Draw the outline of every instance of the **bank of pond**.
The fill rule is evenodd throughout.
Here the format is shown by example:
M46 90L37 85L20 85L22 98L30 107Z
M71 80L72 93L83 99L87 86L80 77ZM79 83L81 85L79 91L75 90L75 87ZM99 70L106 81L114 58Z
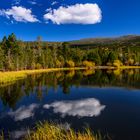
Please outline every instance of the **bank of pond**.
M5 85L11 84L17 81L18 80L26 78L29 75L43 73L58 71L66 71L79 70L83 70L88 71L87 74L90 70L90 73L92 73L96 70L102 70L111 71L111 69L114 73L115 74L120 74L122 71L127 69L132 72L133 71L135 70L133 69L140 69L140 66L124 66L117 68L119 67L107 66L95 66L93 67L80 67L64 68L54 68L44 69L32 70L28 70L14 71L0 72L0 86Z

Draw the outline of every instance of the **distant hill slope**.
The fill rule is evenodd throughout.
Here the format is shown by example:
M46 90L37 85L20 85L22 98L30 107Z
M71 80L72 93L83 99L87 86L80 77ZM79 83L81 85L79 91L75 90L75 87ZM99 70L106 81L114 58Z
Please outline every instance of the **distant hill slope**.
M128 36L123 36L115 38L90 38L78 40L68 42L72 45L71 46L83 47L87 46L94 47L106 47L104 46L111 47L112 45L115 46L113 45L119 46L117 45L122 46L128 46L128 44L131 48L131 46L135 46L140 47L140 36L132 35L126 35Z

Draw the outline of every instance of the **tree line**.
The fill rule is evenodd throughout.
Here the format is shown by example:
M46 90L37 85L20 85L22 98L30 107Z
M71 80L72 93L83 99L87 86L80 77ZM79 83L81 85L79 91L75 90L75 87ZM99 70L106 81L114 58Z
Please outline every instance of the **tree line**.
M54 42L50 43L46 42L43 42L41 37L38 37L36 41L32 42L27 42L20 40L17 39L16 35L13 33L8 36L4 36L1 42L0 43L0 70L3 71L19 70L34 69L56 68L71 67L77 67L86 66L91 67L96 65L99 66L101 65L106 66L116 66L118 67L122 65L140 65L140 48L139 46L131 47L129 44L126 46L121 45L121 43L117 45L117 47L111 46L113 47L106 47L104 43L104 47L94 47L96 46L88 48L89 47L82 48L75 46L70 46L72 45L68 42L58 42L60 43Z

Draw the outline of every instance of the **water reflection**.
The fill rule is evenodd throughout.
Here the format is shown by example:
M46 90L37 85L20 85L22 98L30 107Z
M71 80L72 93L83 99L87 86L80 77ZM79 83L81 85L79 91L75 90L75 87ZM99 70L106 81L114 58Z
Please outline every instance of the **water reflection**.
M43 106L46 110L47 109L53 108L53 112L56 113L60 113L62 117L65 117L67 115L71 116L86 117L91 117L95 116L95 117L100 115L103 110L105 109L105 105L101 105L100 101L94 98L87 98L89 99L84 99L73 101L60 101L54 102L50 104L46 104Z
M33 103L27 106L23 105L20 106L20 107L13 111L11 110L7 112L4 113L4 112L0 115L0 119L6 118L9 117L13 119L13 121L17 122L18 121L23 121L26 119L33 119L35 118L35 114L37 111L39 116L40 115L46 114L44 113L48 111L46 110L51 110L53 107L53 113L57 113L61 114L61 118L62 116L63 118L68 115L69 116L86 117L91 117L95 116L95 117L99 116L104 109L105 109L105 105L101 105L100 101L98 99L92 98L89 98L85 99L65 101L58 101L48 104L37 104Z
M28 118L33 117L34 117L35 110L40 106L37 104L32 104L28 106L22 106L17 109L18 110L8 112L8 115L14 119L16 121L21 121Z
M105 109L105 105L101 105L100 101L98 99L92 98L89 98L85 99L78 100L62 101L58 101L48 104L39 102L41 103L39 104L32 103L29 105L22 105L20 106L16 109L12 111L11 109L0 113L0 131L4 130L6 132L3 134L8 135L8 138L13 139L20 139L27 134L27 131L29 127L35 126L36 123L40 121L48 120L56 122L54 121L57 121L61 119L60 118L64 119L65 116L71 116L77 118L92 117L96 116L95 117L99 116L104 109ZM60 126L65 128L65 129L69 130L71 123L68 123L67 121L63 124L62 122L60 125ZM57 118L57 116L53 121L53 117L51 116L55 116L56 113L59 117ZM53 112L51 112L51 111L53 107ZM7 124L8 122L8 125L4 125ZM62 121L58 122L60 123Z
M14 84L4 87L0 87L0 130L5 130L14 139L19 139L25 134L28 127L33 127L39 121L45 120L49 121L67 123L67 130L71 126L74 128L82 128L85 122L86 123L90 124L92 129L101 129L106 131L104 133L109 132L117 134L120 129L119 135L121 136L123 130L127 130L126 135L133 133L131 130L140 130L139 125L140 127L139 121L140 111L136 109L140 106L139 100L140 78L140 70L135 69L133 70L104 70L64 71L55 72L43 74L38 74L29 76L24 80L20 80ZM131 124L128 126L133 127L133 129L126 127L125 128L126 124ZM124 127L117 126L119 124L124 124ZM138 89L137 91L131 90L125 90L128 89ZM131 114L136 114L132 116ZM101 88L106 87L108 88ZM107 127L108 131L106 129Z
M61 87L64 94L70 94L70 90L72 86L80 87L81 86L102 87L120 87L140 89L140 69L122 70L117 69L119 70L97 70L73 71L56 72L45 74L39 74L30 76L25 80L21 80L14 84L6 87L0 87L0 99L1 99L4 106L7 106L14 109L16 105L16 103L26 95L26 96L30 96L32 93L37 95L37 99L41 100L43 95L42 95L45 91L46 95L47 95L50 89L53 88L56 93L57 93L58 88Z
M13 140L22 138L23 137L27 134L27 130L23 129L19 130L16 130L12 132L10 132L10 138L14 139Z

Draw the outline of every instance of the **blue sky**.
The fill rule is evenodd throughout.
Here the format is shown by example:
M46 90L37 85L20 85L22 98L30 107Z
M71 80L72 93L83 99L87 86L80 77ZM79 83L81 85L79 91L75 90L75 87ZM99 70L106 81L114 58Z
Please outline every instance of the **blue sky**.
M0 7L0 38L13 32L16 34L19 39L26 40L35 40L37 36L42 36L43 40L52 41L57 41L74 40L83 38L100 37L111 37L124 35L131 34L140 34L140 0L1 0Z

